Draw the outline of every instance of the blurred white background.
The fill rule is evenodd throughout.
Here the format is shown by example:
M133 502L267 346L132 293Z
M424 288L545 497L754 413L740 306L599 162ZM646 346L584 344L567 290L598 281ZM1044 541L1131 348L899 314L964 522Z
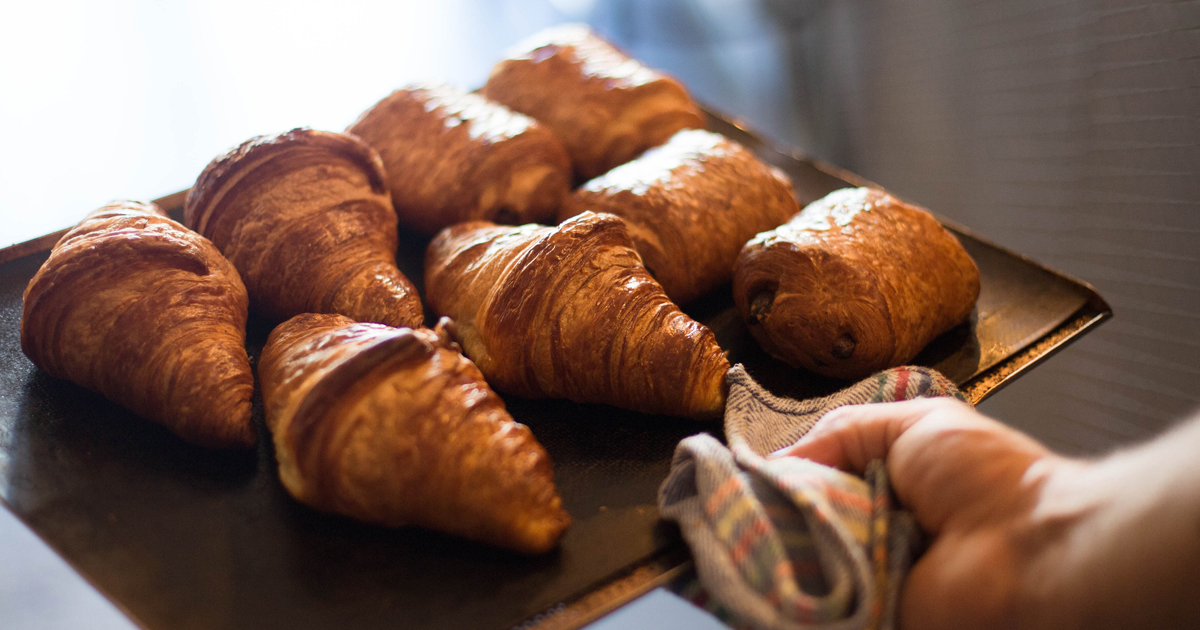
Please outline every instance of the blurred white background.
M319 2L270 0L155 1L151 0L11 2L0 9L0 118L6 130L0 162L0 248L71 225L89 211L115 198L151 199L187 188L212 157L252 136L302 126L339 131L389 91L413 80L439 80L470 88L481 86L504 49L545 26L572 20L589 21L647 63L677 73L702 100L747 117L788 142L800 140L786 94L790 91L785 42L760 4L753 0L705 0L698 2L597 2L593 0L424 0Z
M77 1L6 3L0 25L0 116L6 131L0 158L0 247L74 224L83 214L114 198L154 198L189 187L204 166L220 152L254 135L303 126L340 131L362 111L391 90L411 80L438 79L465 86L478 86L486 79L490 63L513 38L564 18L551 4L524 3L516 16L510 3L448 0L383 2L213 1L161 2L147 0Z

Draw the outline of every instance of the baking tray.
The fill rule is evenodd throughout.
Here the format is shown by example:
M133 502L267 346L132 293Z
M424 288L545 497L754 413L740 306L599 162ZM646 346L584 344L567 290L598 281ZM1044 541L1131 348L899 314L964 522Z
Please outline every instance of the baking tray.
M37 371L18 349L22 291L61 232L0 250L0 500L139 626L150 629L293 628L442 628L579 627L687 569L688 555L675 527L659 521L654 499L678 440L704 430L720 436L720 425L638 414L605 406L505 398L514 417L529 425L554 460L557 485L574 522L556 551L540 557L523 557L419 529L386 529L308 510L289 498L278 481L270 439L263 439L255 452L225 453L194 447L100 396ZM948 223L980 267L983 288L972 320L936 340L916 361L943 371L976 403L1111 315L1109 307L1090 286L1044 267ZM712 328L729 354L776 393L798 396L828 393L843 384L784 366L759 350L733 309L727 287L684 308ZM856 176L775 147L730 118L710 113L710 128L739 141L792 177L802 205L840 187L869 183ZM425 240L402 233L398 264L418 285ZM247 346L255 358L270 329L251 318ZM178 218L185 194L180 192L158 201ZM257 394L254 417L261 438L267 438Z

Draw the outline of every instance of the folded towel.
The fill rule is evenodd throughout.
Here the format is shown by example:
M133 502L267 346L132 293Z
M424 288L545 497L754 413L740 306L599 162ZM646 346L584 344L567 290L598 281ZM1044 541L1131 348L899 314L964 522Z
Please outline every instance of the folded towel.
M883 462L871 462L862 478L796 457L766 459L767 454L795 443L828 411L844 405L944 396L964 399L955 386L942 375L926 368L904 367L887 370L830 396L800 401L776 397L760 387L739 364L727 373L729 392L725 416L727 447L707 433L685 438L677 447L668 477L660 489L658 502L662 516L678 523L694 557L697 572L708 596L737 620L752 627L793 630L813 628L855 630L893 627L900 586L919 548L920 532L910 514L893 508Z

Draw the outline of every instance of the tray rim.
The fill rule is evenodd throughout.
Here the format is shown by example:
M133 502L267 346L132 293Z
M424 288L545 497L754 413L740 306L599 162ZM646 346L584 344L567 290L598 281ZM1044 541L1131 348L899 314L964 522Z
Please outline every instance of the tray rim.
M1086 302L1064 321L1001 361L969 379L959 387L970 403L977 405L1076 341L1085 334L1113 316L1112 308L1090 283L1050 267L1001 245L954 221L933 213L942 225L1072 284L1081 289L1086 295ZM658 587L662 586L694 568L685 546L678 544L633 564L569 598L517 624L515 628L523 630L577 630ZM701 108L706 114L724 121L755 139L764 147L795 160L806 163L821 172L856 186L887 189L860 175L808 155L794 148L780 146L752 128L745 120L702 104ZM65 228L48 234L0 248L0 265L50 250L72 228ZM40 540L137 627L148 628L135 614L82 572L0 499L0 504L35 534ZM182 208L191 188L153 199L156 205L169 212Z

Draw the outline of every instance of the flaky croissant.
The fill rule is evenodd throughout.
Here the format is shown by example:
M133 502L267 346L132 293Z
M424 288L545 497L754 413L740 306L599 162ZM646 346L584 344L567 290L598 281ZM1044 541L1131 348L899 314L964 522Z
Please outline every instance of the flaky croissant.
M395 91L361 115L346 131L359 137L380 152L395 210L402 226L429 236L454 223L472 220L487 220L505 223L548 222L568 195L572 171L567 153L556 136L537 121L478 95L444 84L412 84Z
M424 321L421 303L413 284L396 268L397 220L384 181L383 167L377 153L354 136L296 128L280 135L255 137L212 161L199 177L185 204L185 224L211 240L239 271L249 293L253 311L274 322L305 312L339 313L357 320L400 326L418 326Z
M725 398L724 377L729 365L712 332L680 311L645 270L621 219L612 215L585 212L553 228L535 225L502 227L481 221L446 228L428 245L425 266L427 297L433 309L456 320L463 348L497 390L529 398L564 398L583 403L605 403L638 411L699 418L716 417L723 412Z
M559 213L560 221L583 210L612 213L624 219L637 249L645 264L672 300L682 305L731 280L733 265L743 245L756 234L782 224L800 210L787 176L761 162L744 147L717 134L702 130L684 130L675 134L667 143L586 183L573 193L571 200Z
M853 379L911 361L927 343L971 316L981 286L978 268L959 242L927 211L905 203L879 190L860 188L838 190L813 203L786 224L757 236L741 252L735 269L734 298L736 306L762 347L769 353L796 366L833 377Z
M597 36L586 25L572 24L547 29L518 44L493 70L483 90L484 95L547 125L564 143L579 177L589 179L631 159L650 147L659 145L683 128L703 128L705 117L680 83L639 63Z
M248 298L236 270L209 241L166 217L154 204L117 202L92 212L60 240L25 290L21 328L21 348L34 364L54 377L66 379L98 392L139 415L159 423L190 442L213 447L251 447L257 440L250 420L253 378L244 345Z
M307 314L289 320L272 331L259 363L267 423L273 435L282 483L295 498L311 507L389 526L412 524L527 553L545 552L554 546L570 522L553 483L550 458L525 426L514 422L474 365L463 356L447 334L445 319L435 331L356 323L344 316Z

